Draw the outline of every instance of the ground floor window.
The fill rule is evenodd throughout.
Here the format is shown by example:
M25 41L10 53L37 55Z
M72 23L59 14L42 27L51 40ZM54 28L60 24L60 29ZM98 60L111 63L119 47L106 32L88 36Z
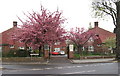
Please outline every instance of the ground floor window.
M82 51L85 51L85 49L86 48L82 47Z
M22 47L20 47L18 48L24 50L26 48Z
M94 47L92 46L88 46L88 51L94 51Z
M2 52L2 47L0 47L0 52Z
M14 45L11 45L8 47L13 48L14 48Z

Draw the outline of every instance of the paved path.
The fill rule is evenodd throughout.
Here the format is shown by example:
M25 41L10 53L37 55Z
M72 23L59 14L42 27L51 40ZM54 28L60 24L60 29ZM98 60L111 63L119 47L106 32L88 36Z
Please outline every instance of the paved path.
M61 63L59 64L71 63L69 59L66 57L51 57L49 61L49 63L54 64L54 63L58 64Z
M89 59L77 60L71 60L73 64L74 63L98 63L103 62L101 63L106 62L111 62L115 61L116 63L115 58L107 58L105 59Z
M2 62L2 64L60 64L58 63L63 64L70 63L68 64L73 63L94 63L107 62L112 62L116 59L112 58L100 59L85 59L81 60L69 59L65 56L51 56L49 60L48 58L48 61L45 60L41 62L42 61L36 62L33 61L29 62ZM115 62L117 62L116 60Z

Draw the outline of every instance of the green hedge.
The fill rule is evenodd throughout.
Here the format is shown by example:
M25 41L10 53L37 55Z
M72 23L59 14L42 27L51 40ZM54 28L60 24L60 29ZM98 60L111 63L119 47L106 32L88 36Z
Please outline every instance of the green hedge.
M11 50L7 53L2 53L2 57L30 57L30 52L31 54L30 50L26 51L27 50L18 49L20 50ZM42 57L43 56L43 52L40 52L42 53L38 56L36 57ZM39 53L39 50L34 50L34 53ZM35 57L37 56L33 56L31 57Z
M20 50L11 50L6 54L2 53L2 57L25 57L29 56L29 52L28 51L19 49Z

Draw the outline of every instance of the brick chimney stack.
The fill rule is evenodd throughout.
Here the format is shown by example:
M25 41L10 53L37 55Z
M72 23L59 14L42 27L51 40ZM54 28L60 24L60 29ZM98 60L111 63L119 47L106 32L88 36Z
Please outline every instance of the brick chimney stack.
M94 22L94 27L98 27L98 22Z
M13 27L17 27L17 21L13 21Z

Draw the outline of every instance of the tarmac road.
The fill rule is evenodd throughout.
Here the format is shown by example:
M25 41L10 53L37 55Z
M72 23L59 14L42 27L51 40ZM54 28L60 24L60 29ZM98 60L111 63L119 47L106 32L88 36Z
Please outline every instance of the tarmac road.
M3 65L3 69L4 68L2 72L3 74L3 76L5 75L6 76L17 76L17 75L14 74L18 74L18 76L25 76L23 75L27 76L33 76L31 75L36 76L38 73L39 75L37 76L67 76L65 75L70 76L117 76L120 71L118 71L118 67L120 67L118 63L116 62L100 63L94 63L78 64L71 64L69 60L66 59L68 58L58 57L59 58L53 57L52 59L51 57L51 61L50 59L48 64L21 64L17 65L19 64L14 65L16 64L12 65ZM20 75L21 73L22 75ZM7 74L9 75L6 75Z
M118 74L118 63L95 63L93 64L56 64L40 65L37 64L33 65L35 64L31 65L3 65L4 68L7 68L2 71L3 74Z

